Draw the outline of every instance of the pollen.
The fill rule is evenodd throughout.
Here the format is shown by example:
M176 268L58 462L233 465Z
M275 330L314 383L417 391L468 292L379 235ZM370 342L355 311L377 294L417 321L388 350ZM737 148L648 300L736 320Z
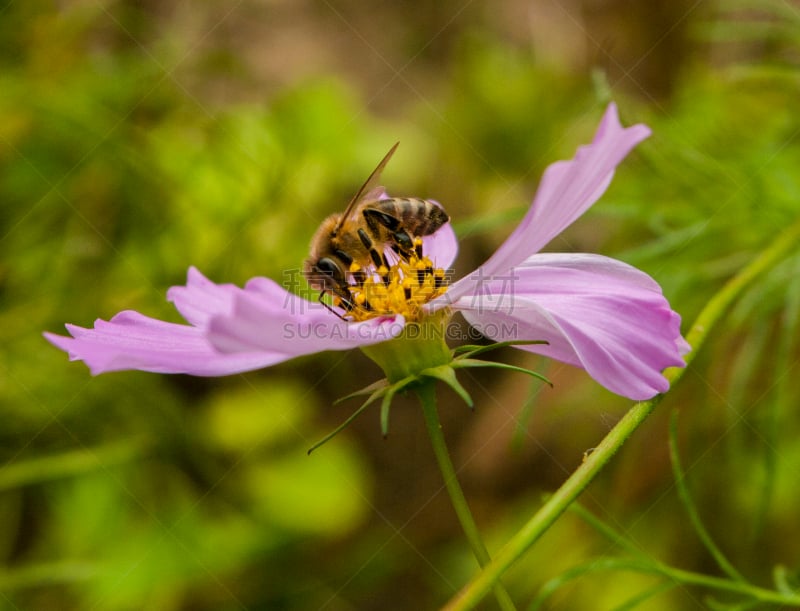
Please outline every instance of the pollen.
M419 321L423 316L423 306L431 300L444 294L447 289L445 269L435 268L433 263L428 257L412 255L407 258L402 257L389 267L381 266L363 279L349 286L352 307L346 312L345 317L353 321L360 321L382 316L403 315L407 321Z

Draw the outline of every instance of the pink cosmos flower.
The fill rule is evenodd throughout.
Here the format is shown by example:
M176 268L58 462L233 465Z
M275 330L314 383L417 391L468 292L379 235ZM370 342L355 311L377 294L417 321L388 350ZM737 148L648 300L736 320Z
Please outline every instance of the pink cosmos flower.
M669 366L684 366L682 356L691 349L680 334L680 317L670 307L658 284L646 274L622 262L599 255L541 253L537 252L581 215L606 191L616 167L633 147L649 135L649 129L642 124L623 129L614 104L609 105L591 144L579 148L573 160L556 162L546 169L531 208L515 231L484 265L450 286L445 293L424 304L425 315L445 310L462 312L467 321L486 336L497 341L544 340L548 343L516 346L582 368L607 389L634 400L644 400L668 389L669 384L661 372ZM46 339L70 355L71 360L83 360L94 374L128 369L207 376L226 375L265 367L305 354L367 346L390 340L402 333L407 320L400 312L355 322L340 319L318 303L291 294L272 280L257 276L243 287L212 282L190 267L186 286L171 287L167 296L190 325L163 322L132 311L120 312L109 321L97 320L92 330L67 324L71 338L45 332ZM457 240L449 223L423 240L423 253L440 269L450 267L457 253Z

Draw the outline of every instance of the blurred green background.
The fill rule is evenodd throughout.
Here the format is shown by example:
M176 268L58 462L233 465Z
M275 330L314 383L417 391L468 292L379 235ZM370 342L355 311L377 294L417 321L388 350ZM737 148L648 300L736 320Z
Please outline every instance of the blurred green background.
M317 223L343 205L394 141L402 144L383 178L391 193L438 199L451 214L462 244L456 272L471 271L500 244L530 203L543 168L588 141L608 100L617 100L624 123L647 122L655 134L624 162L604 199L548 248L613 255L652 273L688 324L719 287L800 215L800 7L791 1L422 2L364 3L353 0L204 2L0 1L0 543L0 608L45 610L428 609L444 603L476 570L450 506L415 402L397 400L388 439L382 439L374 410L310 457L305 451L357 406L332 402L381 376L359 352L319 354L246 375L213 380L124 371L94 378L40 336L129 309L180 322L164 295L194 264L214 281L242 283L258 274L281 280L300 265ZM759 584L769 585L774 565L785 565L792 584L800 564L800 457L797 377L800 253L759 280L742 298L680 384L583 497L584 506L629 536L644 553L684 569L720 573L698 540L675 493L668 457L667 415L680 409L680 445L692 496L712 535L738 568ZM555 388L491 372L463 375L477 405L474 413L442 390L440 412L465 491L491 549L497 549L565 478L629 406L578 371L507 349L496 356L550 375ZM619 551L578 517L568 513L505 578L523 608L549 579L580 563ZM615 609L654 586L656 578L621 572L585 576L556 591L545 609ZM727 599L697 588L675 586L646 599L641 609L703 609Z

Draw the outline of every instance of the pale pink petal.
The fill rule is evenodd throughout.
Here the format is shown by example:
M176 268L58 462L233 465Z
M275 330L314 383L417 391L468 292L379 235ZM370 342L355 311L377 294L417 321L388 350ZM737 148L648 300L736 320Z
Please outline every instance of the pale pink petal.
M224 354L214 349L205 337L202 328L165 322L147 317L135 311L126 311L118 314L109 321L97 320L93 329L87 329L73 325L65 325L73 337L65 337L45 332L45 337L57 347L69 353L70 360L83 360L94 375L107 372L133 369L161 373L182 373L200 376L221 376L265 367L289 359L289 355L268 351L234 354Z
M484 274L488 276L507 270L517 265L539 250L580 216L603 194L612 179L615 168L635 146L650 134L649 127L639 124L625 129L620 125L616 107L612 102L607 110L591 144L580 147L572 160L556 162L546 169L531 207L518 227L482 267ZM451 288L454 299L462 294L463 287L455 285Z
M231 314L237 296L248 294L259 300L264 307L276 312L293 312L300 313L312 308L322 311L324 307L316 302L312 303L290 292L272 280L264 277L255 277L248 281L244 289L232 284L217 284L207 279L196 268L191 267L188 272L186 286L172 286L167 293L167 299L172 302L184 318L193 325L204 327L214 315Z
M170 288L168 295L179 310L193 325L175 324L154 319L133 311L122 312L109 321L97 320L92 330L67 324L71 338L45 332L45 337L57 347L69 353L71 360L83 360L94 374L106 372L133 369L162 373L184 373L201 376L225 375L261 368L304 354L325 350L338 350L376 343L392 338L402 330L404 319L381 319L355 324L345 323L319 303L308 301L288 292L276 283L266 278L253 278L244 289L228 284L218 285L208 280L196 269L190 268L186 286ZM223 346L223 351L209 340L209 325L215 329L211 335ZM236 334L246 332L246 338Z
M217 349L227 353L268 349L296 356L327 350L343 350L382 342L397 336L402 330L405 322L402 316L387 318L377 318L357 323L344 321L320 304L296 298L285 309L275 310L273 301L260 299L255 289L270 289L269 281L262 279L256 284L248 285L250 293L236 297L233 310L229 315L221 315L211 318L208 330L208 338Z
M212 315L230 311L233 305L233 297L243 290L233 284L216 284L209 280L193 266L188 269L186 286L175 286L168 289L167 300L173 303L176 308L187 321L196 326L205 326Z
M423 237L423 254L431 259L436 268L450 269L458 253L458 242L454 230L449 222L439 228L434 234Z
M597 255L538 254L503 275L489 279L470 276L461 281L472 283L472 292L455 300L452 307L463 312L466 319L485 335L496 340L547 340L549 345L525 346L521 348L582 367L597 381L613 392L639 401L668 390L668 383L661 373L667 367L685 365L681 356L689 348L680 334L680 318L670 307L657 284L646 274L621 262Z

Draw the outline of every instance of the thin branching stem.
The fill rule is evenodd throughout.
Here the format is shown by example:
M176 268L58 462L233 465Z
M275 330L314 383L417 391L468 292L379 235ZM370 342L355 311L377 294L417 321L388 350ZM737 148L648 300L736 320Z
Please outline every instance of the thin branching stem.
M730 579L739 582L746 582L745 578L733 565L715 543L702 521L686 484L684 471L681 464L678 448L677 431L678 411L674 410L671 416L669 431L669 443L670 455L677 492L680 499L700 540L715 560L717 564Z
M751 584L675 568L650 559L622 558L600 558L575 567L552 579L544 586L529 608L529 611L536 611L557 590L570 582L588 575L605 571L624 571L660 577L666 580L665 586L673 587L679 584L686 585L695 585L722 592L738 593L756 601L795 607L800 603L800 595L793 593L784 593L755 586Z

